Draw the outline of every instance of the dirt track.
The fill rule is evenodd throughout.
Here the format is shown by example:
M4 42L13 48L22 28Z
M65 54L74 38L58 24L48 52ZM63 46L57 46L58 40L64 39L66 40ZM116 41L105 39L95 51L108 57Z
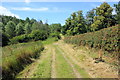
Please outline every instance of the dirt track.
M60 54L62 58L63 56L64 62L62 63L69 65L67 66L71 69L69 71L68 69L69 74L74 76L72 77L75 78L83 78L87 75L89 75L89 77L94 78L115 78L117 77L117 73L111 70L109 65L102 62L100 63L94 63L93 59L86 54L86 51L84 51L80 49L74 50L72 45L67 44L62 41L64 40L59 40L59 41L52 44L47 45L46 44L45 49L41 54L41 55L39 59L35 60L35 62L30 65L23 70L23 71L19 73L18 77L23 78L32 78L30 77L35 78L33 77L38 78L40 77L41 78L45 77L43 78L58 78L58 75L60 74L57 69L60 67L57 65L56 66L58 60L56 60L56 56L59 54ZM69 78L66 73L64 74L65 73L61 74L66 78ZM83 73L82 71L84 71L84 75ZM80 73L81 68L82 70ZM64 78L62 77L60 77L59 75L60 78ZM61 62L60 59L59 62ZM57 50L58 52L55 51ZM67 72L67 68L66 71ZM79 67L76 67L77 66ZM62 71L62 68L61 69Z

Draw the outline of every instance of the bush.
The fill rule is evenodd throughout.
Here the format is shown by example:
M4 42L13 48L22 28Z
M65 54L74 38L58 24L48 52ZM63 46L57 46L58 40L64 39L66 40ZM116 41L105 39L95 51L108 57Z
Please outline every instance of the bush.
M0 32L0 36L3 36L2 37L2 46L4 46L8 45L9 39L7 35L8 34L6 34L3 32L4 33ZM1 35L1 34L2 34L3 35ZM0 44L1 44L1 43L0 42Z
M118 26L115 26L108 28L103 29L95 32L91 32L79 35L67 37L65 37L64 41L67 43L77 44L78 45L87 46L91 48L102 49L103 51L107 51L108 53L114 57L118 57L118 50L119 48L118 43L119 39L118 34L119 34L118 27L120 27L120 25L116 25Z
M35 30L34 32L33 30L32 34L31 32L33 40L35 41L39 40L43 40L47 39L48 35L46 31Z
M25 34L23 35L17 36L12 38L11 40L10 38L10 44L13 44L26 42L30 41L32 39L30 35Z
M61 39L61 35L60 37L59 33L55 32L57 33L51 33L50 36L53 37L58 38L56 39Z
M45 31L41 31L38 30L34 31L30 34L26 34L14 37L11 39L10 40L10 44L13 44L26 42L33 41L43 40L47 39L48 35Z

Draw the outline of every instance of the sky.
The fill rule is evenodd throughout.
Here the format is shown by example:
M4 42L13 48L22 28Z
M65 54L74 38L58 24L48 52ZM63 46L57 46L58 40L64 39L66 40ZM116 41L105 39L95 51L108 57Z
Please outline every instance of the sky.
M74 12L81 10L83 11L83 15L85 16L87 12L88 11L94 8L99 7L102 2L103 4L103 1L99 2L86 2L88 1L84 2L39 2L41 1L37 2L38 1L31 2L30 0L20 1L22 2L16 1L12 1L14 2L8 1L10 0L6 1L4 0L4 1L0 3L0 14L11 16L16 16L17 18L24 19L25 21L26 17L29 17L31 19L33 18L39 21L40 20L41 20L45 23L46 21L48 24L57 23L61 23L63 25L65 24L65 20ZM117 1L115 2L109 2L107 3L111 5L111 7L113 7L113 5L118 3ZM115 14L115 11L113 11L113 14Z

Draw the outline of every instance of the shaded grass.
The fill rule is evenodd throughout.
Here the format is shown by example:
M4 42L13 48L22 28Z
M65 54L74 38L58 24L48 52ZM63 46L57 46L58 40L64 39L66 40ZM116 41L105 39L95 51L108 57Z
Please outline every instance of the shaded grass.
M57 75L56 73L58 79L59 78L75 78L75 74L74 76L73 71L71 67L64 58L61 52L58 48L57 46L53 46L57 49L55 49L56 53L56 65Z
M33 42L18 44L11 45L9 46L3 47L3 51L2 64L2 70L3 74L2 72L3 79L9 79L7 78L11 79L9 78L15 78L15 75L22 70L25 66L26 65L32 63L31 57L32 58L36 58L41 54L39 54L44 48L41 43L40 41L36 41L38 42Z

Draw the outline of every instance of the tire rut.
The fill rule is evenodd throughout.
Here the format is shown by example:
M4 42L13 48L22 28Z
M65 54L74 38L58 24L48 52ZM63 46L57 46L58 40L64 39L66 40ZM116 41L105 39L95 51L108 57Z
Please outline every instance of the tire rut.
M55 49L53 47L52 54L52 58L51 71L51 78L56 78L56 74L55 65L55 58L56 60L55 53Z
M68 59L65 55L65 53L61 51L61 50L58 46L57 48L61 53L64 58L71 67L73 71L75 76L77 77L75 78L81 78L80 74L79 73L75 68L74 66Z

